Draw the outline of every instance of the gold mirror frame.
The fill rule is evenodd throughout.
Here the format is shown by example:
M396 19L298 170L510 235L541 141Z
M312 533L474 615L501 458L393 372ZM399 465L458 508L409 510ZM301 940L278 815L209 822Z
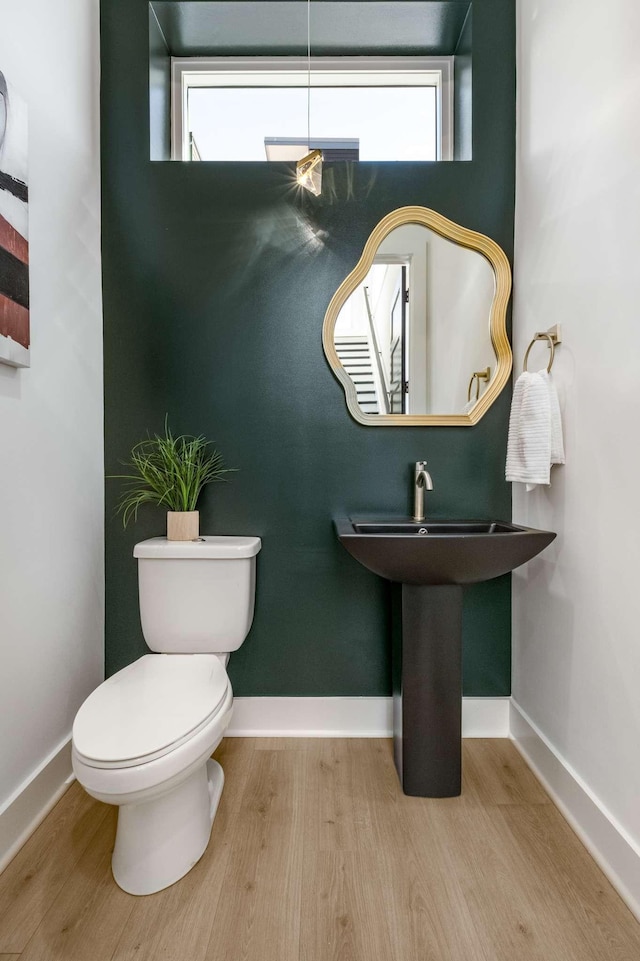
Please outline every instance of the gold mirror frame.
M506 312L511 290L511 271L509 262L503 250L489 237L461 226L432 210L419 206L406 206L393 211L382 219L373 230L365 245L362 255L356 266L342 283L332 298L324 318L322 338L325 355L334 373L344 389L348 410L357 422L369 426L472 426L480 420L500 393L509 379L512 367L512 353L506 330ZM444 238L482 254L492 266L495 278L495 291L490 314L489 331L497 363L495 372L483 394L467 414L440 415L382 414L364 414L358 405L354 384L339 360L334 343L335 326L340 312L348 299L369 272L380 244L393 229L406 224L419 224L429 228Z

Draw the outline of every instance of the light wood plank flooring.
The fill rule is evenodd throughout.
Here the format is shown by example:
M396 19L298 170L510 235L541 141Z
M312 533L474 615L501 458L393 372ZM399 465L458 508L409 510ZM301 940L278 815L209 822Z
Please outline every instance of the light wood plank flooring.
M75 783L0 878L0 961L269 961L639 961L640 927L559 813L508 740L469 740L464 743L464 787L461 799L428 800L404 797L397 782L389 740L349 739L226 739L216 754L226 772L225 788L207 853L184 880L157 895L138 899L122 892L112 879L109 866L115 828L115 810L90 799Z

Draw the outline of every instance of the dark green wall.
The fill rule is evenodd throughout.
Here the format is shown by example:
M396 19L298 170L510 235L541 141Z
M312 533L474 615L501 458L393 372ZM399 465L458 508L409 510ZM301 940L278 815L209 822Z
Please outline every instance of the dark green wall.
M170 104L170 71L171 67L170 54L161 27L154 10L150 4L149 9L149 106L150 128L150 156L152 160L169 160L171 155Z
M454 160L468 161L472 159L473 101L472 97L473 63L473 41L472 36L473 20L471 8L467 15L455 50L454 69Z
M512 256L514 186L515 84L513 0L474 0L473 161L436 164L337 164L325 171L325 189L320 199L295 191L287 165L154 163L149 160L148 11L146 0L102 0L103 232L106 466L110 474L147 430L161 430L166 411L174 431L203 433L217 442L229 465L240 468L230 483L207 489L201 503L202 532L261 535L255 621L250 636L230 662L230 675L237 695L379 695L389 693L388 585L359 566L337 543L330 524L333 514L360 511L404 512L409 508L411 463L426 457L436 487L427 504L432 517L510 517L510 489L503 479L509 399L506 391L475 428L366 428L355 423L346 412L343 392L327 365L321 349L321 320L334 290L356 262L370 230L387 212L405 204L423 204L495 239ZM112 516L118 485L107 481L107 669L110 674L146 651L139 624L134 542L164 531L164 516L150 509L126 532ZM505 695L510 685L510 579L506 577L469 589L465 604L465 694Z

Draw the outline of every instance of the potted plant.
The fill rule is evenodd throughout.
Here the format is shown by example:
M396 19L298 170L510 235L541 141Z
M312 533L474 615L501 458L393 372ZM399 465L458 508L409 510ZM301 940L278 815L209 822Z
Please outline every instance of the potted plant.
M110 476L125 481L125 486L116 510L122 515L124 528L132 519L136 521L139 508L146 502L167 508L167 539L180 541L193 540L199 536L199 512L196 507L202 488L211 483L226 480L225 476L231 469L224 468L221 454L202 436L183 435L173 436L165 419L165 434L150 436L133 447L128 461L122 465L130 469L130 473Z

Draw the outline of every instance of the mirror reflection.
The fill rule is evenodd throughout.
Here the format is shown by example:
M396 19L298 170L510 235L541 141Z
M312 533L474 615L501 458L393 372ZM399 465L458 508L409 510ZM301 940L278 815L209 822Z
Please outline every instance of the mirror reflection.
M512 355L506 329L506 316L511 287L510 264L503 250L489 237L451 221L438 212L419 206L406 206L390 212L376 226L367 241L359 261L334 294L326 312L323 327L323 348L329 364L344 391L347 408L356 421L369 426L471 426L480 420L508 382L512 364Z
M497 369L490 328L496 285L495 269L482 253L451 240L420 223L404 223L387 233L377 247L369 270L345 301L337 316L333 333L334 351L353 385L357 406L363 415L463 415L469 413L489 387Z

